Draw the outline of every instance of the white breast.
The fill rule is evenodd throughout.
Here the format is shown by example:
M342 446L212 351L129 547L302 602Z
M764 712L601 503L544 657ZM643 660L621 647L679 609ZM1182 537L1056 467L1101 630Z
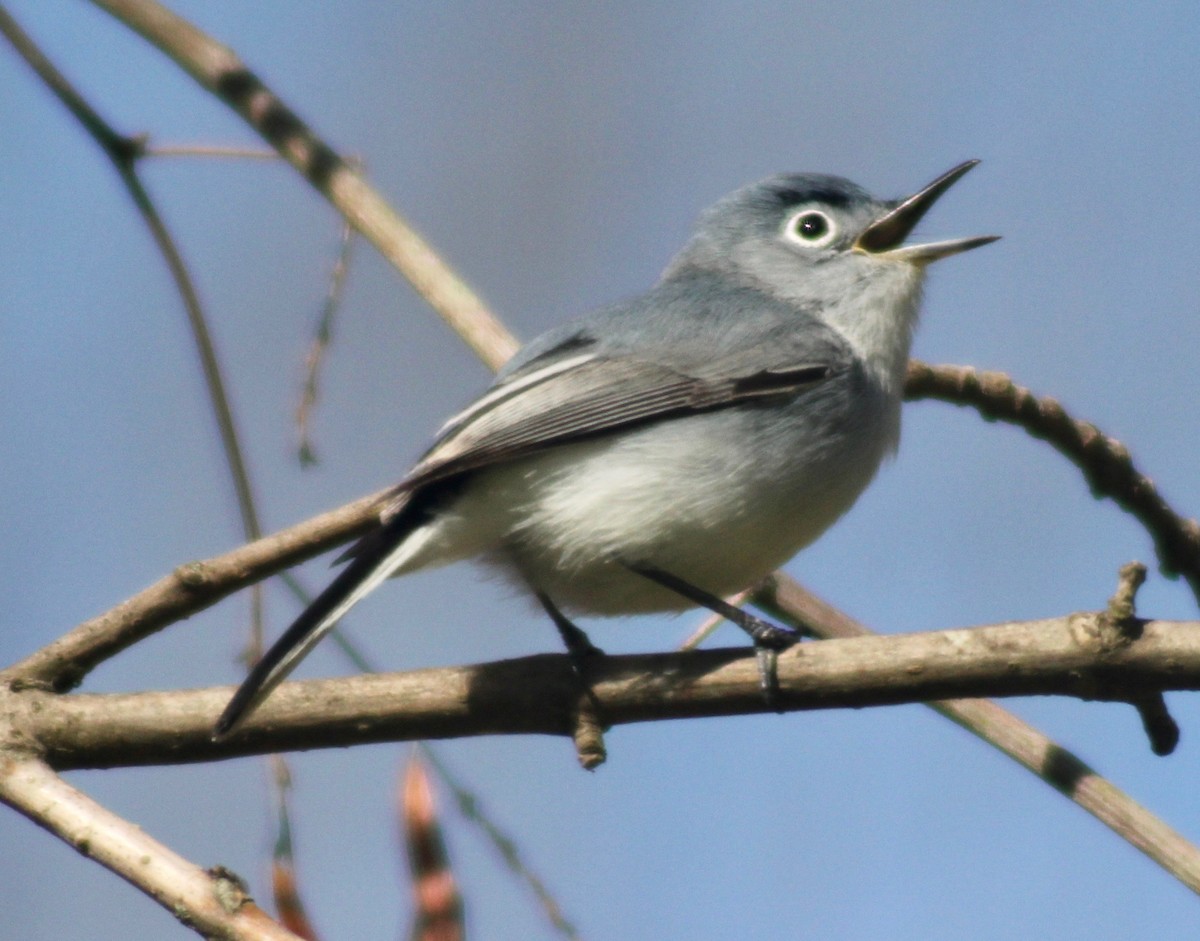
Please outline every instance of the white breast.
M440 562L485 551L490 562L513 571L565 608L588 613L615 615L687 608L691 604L625 569L619 561L650 563L718 595L731 594L769 573L815 539L848 509L873 476L893 438L897 415L881 400L865 404L855 434L820 437L814 448L811 426L732 410L661 423L628 434L556 448L544 454L480 473L450 512L439 517L437 538L427 542Z

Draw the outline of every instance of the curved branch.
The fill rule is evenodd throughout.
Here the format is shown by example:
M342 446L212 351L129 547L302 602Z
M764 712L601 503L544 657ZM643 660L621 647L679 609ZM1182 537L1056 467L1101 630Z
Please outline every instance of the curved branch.
M184 306L231 478L241 519L243 538L248 541L260 538L262 533L249 473L216 347L194 282L176 242L137 172L136 162L144 153L145 140L120 134L100 115L43 53L6 10L0 7L0 31L41 80L81 124L111 162L148 229L171 275ZM251 599L251 622L255 648L262 647L262 592L255 589Z
M1055 398L1033 396L1029 389L1015 384L1007 374L951 365L933 366L915 360L910 363L905 391L907 399L935 399L959 406L973 406L984 418L1019 425L1033 437L1046 441L1079 468L1097 498L1108 497L1137 519L1152 536L1163 573L1171 577L1183 575L1200 603L1200 522L1177 515L1158 492L1153 482L1134 466L1130 453L1122 443L1104 435L1095 425L1071 418Z

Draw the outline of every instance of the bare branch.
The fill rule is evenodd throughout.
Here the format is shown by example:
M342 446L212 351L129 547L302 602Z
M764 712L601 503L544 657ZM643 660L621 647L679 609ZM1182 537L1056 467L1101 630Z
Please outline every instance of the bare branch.
M913 360L909 366L905 395L909 400L929 398L975 408L982 416L1018 425L1034 437L1048 442L1082 471L1095 496L1112 498L1121 508L1138 519L1153 538L1162 570L1167 576L1183 575L1200 603L1200 522L1179 516L1159 494L1153 482L1136 468L1126 447L1091 424L1071 418L1055 398L1037 397L1003 373L979 371L967 366L933 366Z
M343 221L339 242L339 249L330 276L328 288L321 308L315 333L305 358L305 377L300 400L295 416L298 440L297 452L300 464L304 466L316 463L316 455L310 432L309 420L318 398L319 374L324 357L332 338L334 320L341 303L348 274L351 252L354 242L354 229Z
M562 907L541 878L523 860L517 843L483 810L481 801L477 794L467 789L448 768L439 755L428 743L419 743L417 747L426 758L444 786L450 790L462 816L477 826L500 855L504 863L516 878L527 887L534 896L554 931L569 941L581 941L578 930L564 915Z
M1184 573L1200 596L1195 568L1200 566L1200 527L1173 514L1145 477L1137 473L1122 446L1100 435L1094 427L1068 419L1053 400L1035 400L1005 377L951 369L939 377L922 364L914 364L914 377L909 389L914 397L938 397L961 404L972 404L989 417L1001 417L1019 424L1037 436L1046 438L1084 470L1098 495L1111 495L1153 532L1165 570ZM259 130L285 154L292 150L292 161L312 179L337 204L338 188L329 182L346 167L232 57L207 76L209 87L239 109L248 120L263 122ZM145 23L158 20L158 27L188 27L154 4L112 0L97 0L98 4L120 16L119 9L143 14ZM354 185L343 187L341 196L354 197ZM1132 694L1119 696L1137 702L1154 702L1153 698L1139 700ZM209 48L226 52L201 35ZM436 288L446 288L446 283L437 279ZM192 72L204 85L207 78ZM419 252L429 250L418 241ZM492 347L495 362L502 360ZM325 156L334 158L324 165Z
M300 894L296 869L291 820L290 796L292 781L290 769L285 759L279 755L272 755L268 760L271 771L271 786L276 802L276 826L271 868L272 895L280 922L291 931L307 941L317 941L318 936L312 924Z
M224 871L204 871L148 836L142 829L117 816L63 780L40 760L0 753L0 800L155 899L159 904L188 927L207 937L240 941L300 941L264 913L247 894L237 878Z
M566 655L543 655L478 665L283 684L240 732L217 744L211 741L212 725L232 691L226 687L171 692L57 696L34 690L14 696L25 704L13 721L53 767L64 769L199 762L267 752L390 741L496 734L572 734L579 686ZM778 658L783 708L788 711L895 704L961 696L1063 695L1130 702L1150 691L1200 689L1200 622L1145 621L1137 641L1114 651L1101 641L1098 614L1078 614L1055 619L925 633L862 637L800 645ZM766 712L754 656L744 648L650 655L602 657L588 679L606 724Z
M435 802L428 774L417 752L413 752L404 772L397 801L401 826L401 838L406 850L413 900L412 925L408 935L412 941L464 941L463 899L457 884L444 837L444 827Z
M62 691L76 686L93 667L147 636L208 607L236 591L362 534L374 523L389 491L384 490L209 560L186 563L145 590L95 618L89 620L13 666L0 672L0 683L16 688L39 687Z

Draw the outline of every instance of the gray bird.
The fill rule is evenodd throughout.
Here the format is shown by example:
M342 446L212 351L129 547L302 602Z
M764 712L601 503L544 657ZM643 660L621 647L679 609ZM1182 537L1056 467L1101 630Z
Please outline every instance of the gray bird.
M749 632L761 654L767 692L773 681L771 652L795 643L795 634L721 602L783 564L845 513L898 444L902 387L927 264L991 242L994 235L907 246L901 244L933 203L978 161L964 162L905 200L880 201L843 177L809 174L779 175L737 190L703 213L695 233L650 292L546 332L519 351L480 398L442 426L431 448L394 490L376 528L346 553L349 563L258 663L222 713L214 734L227 736L354 604L389 577L476 556L530 589L556 623L577 665L594 649L563 612L610 616L681 610L699 604L721 611Z

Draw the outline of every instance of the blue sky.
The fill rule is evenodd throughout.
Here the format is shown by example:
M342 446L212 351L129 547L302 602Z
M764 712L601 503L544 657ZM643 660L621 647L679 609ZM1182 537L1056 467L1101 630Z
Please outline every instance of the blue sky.
M1199 514L1200 184L1196 4L1139 5L831 4L258 3L171 3L237 52L333 145L364 160L371 178L522 337L648 286L686 237L697 212L735 186L783 169L837 172L886 197L906 194L964 158L984 160L921 225L930 238L999 232L1004 241L933 269L915 355L1005 371L1122 440L1181 513ZM564 741L513 737L445 744L441 753L520 842L586 938L785 937L876 938L1181 937L1200 923L1191 893L1056 793L928 710L917 707L660 724L612 731L609 764L588 776ZM0 54L0 115L7 166L0 183L0 430L3 434L0 663L13 661L191 559L213 555L239 542L236 511L182 312L162 264L103 157L12 54ZM266 526L279 529L399 478L441 420L485 385L488 373L370 248L358 249L316 420L319 467L296 466L292 422L307 347L336 247L338 220L288 168L274 163L159 160L144 171L195 272L227 370ZM1154 561L1149 538L1110 504L1093 501L1075 470L1041 443L943 404L909 405L901 450L848 517L787 569L820 594L880 631L913 631L1058 615L1102 606L1124 561ZM389 799L406 746L377 746L294 758L301 879L325 937L395 937L407 906ZM17 0L8 6L112 122L161 143L254 143L251 133L159 55L84 3ZM556 635L528 603L466 565L389 584L355 611L347 628L385 669L470 662L556 649ZM70 780L193 860L243 872L261 895L270 828L262 763L248 759L202 768L73 773ZM0 882L7 933L27 939L191 938L168 914L13 814L0 814ZM1009 704L1188 835L1200 840L1198 701L1169 697L1185 736L1176 756L1154 759L1129 707L1038 699ZM92 691L233 683L248 604L238 596L109 662L87 682ZM449 813L451 843L475 936L492 938L553 937L476 833ZM616 653L669 648L689 633L698 616L587 623L595 642ZM1154 571L1139 600L1144 616L1195 620L1196 600ZM304 664L304 677L351 670L329 644ZM296 611L285 591L270 588L267 616L278 631ZM311 587L328 573L321 559L301 569Z

